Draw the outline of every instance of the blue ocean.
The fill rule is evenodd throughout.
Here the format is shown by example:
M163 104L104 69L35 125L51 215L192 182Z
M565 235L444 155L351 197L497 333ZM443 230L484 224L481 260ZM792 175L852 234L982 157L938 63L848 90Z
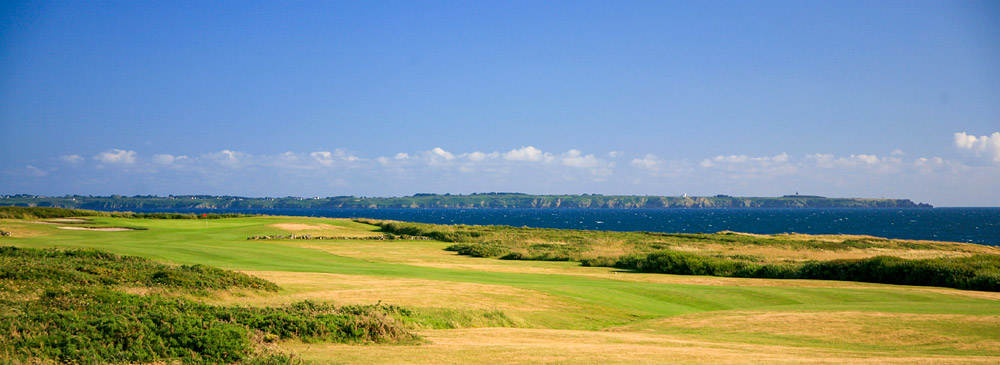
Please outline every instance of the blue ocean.
M184 212L232 212L258 214L349 218L357 217L443 224L500 225L569 229L687 233L730 231L763 234L789 233L822 234L858 234L889 238L964 242L1000 246L1000 208L859 209L855 208L829 209L753 209L296 209L188 210Z

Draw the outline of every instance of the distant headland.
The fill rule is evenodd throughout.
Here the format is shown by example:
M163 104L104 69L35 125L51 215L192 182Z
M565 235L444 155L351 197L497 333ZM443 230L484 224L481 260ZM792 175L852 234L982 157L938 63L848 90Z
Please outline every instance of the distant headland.
M591 194L573 195L534 195L519 193L502 193L493 192L466 194L419 194L401 197L367 197L345 196L304 198L300 197L251 197L200 195L155 196L151 195L123 196L119 195L103 196L68 195L56 197L20 194L0 196L0 206L54 207L102 210L175 209L323 209L356 208L380 209L393 208L534 208L538 209L581 208L597 209L606 208L932 208L929 204L915 203L908 199L833 198L811 195L785 195L781 197L737 197L726 195L704 196L648 196Z

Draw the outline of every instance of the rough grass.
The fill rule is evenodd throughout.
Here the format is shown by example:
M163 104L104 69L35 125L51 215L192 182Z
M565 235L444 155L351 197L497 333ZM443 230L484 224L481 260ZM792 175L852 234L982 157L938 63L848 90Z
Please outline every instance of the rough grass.
M243 274L200 265L168 266L137 257L123 256L92 250L43 250L0 246L0 327L8 333L0 338L0 355L5 359L28 362L105 363L144 363L160 361L174 361L215 363L224 362L246 362L280 363L292 361L289 356L266 350L261 344L282 340L350 342L390 342L411 341L415 339L395 318L421 318L397 306L361 305L338 307L328 304L305 301L281 307L225 307L208 305L184 298L131 294L118 287L162 287L198 294L207 289L242 289L275 291L279 288L272 283Z
M634 273L608 267L581 267L578 263L561 261L518 261L475 258L442 250L451 244L434 241L245 241L247 236L270 233L269 225L278 223L329 224L367 233L380 228L342 220L293 217L245 217L211 221L95 218L96 224L145 226L149 230L129 232L91 232L58 230L54 226L0 220L0 228L14 227L21 236L0 238L0 242L25 247L97 248L121 254L139 255L177 265L205 265L256 273L283 286L278 292L259 291L249 294L214 295L224 302L211 302L211 306L226 307L235 302L254 302L254 307L281 306L309 299L326 302L406 304L414 321L404 323L425 338L421 346L361 346L288 340L274 345L305 360L340 363L372 363L392 361L443 363L470 362L539 363L760 362L998 362L1000 353L988 344L1000 335L985 329L1000 312L1000 294L931 287L896 286L855 282L735 278ZM747 319L761 326L697 328L697 318L720 316L713 326ZM756 316L764 313L813 325L804 326ZM938 339L938 344L922 344L912 340L921 337ZM969 328L950 332L932 324L940 320L949 328ZM874 333L878 341L853 341ZM835 321L853 312L846 326ZM805 312L799 317L779 316Z
M614 232L521 228L498 226L439 225L385 221L361 220L379 226L388 232L424 236L455 243L445 249L467 256L513 260L577 261L586 266L607 266L654 273L758 278L839 280L914 285L939 286L975 290L1000 291L1000 250L985 246L939 242L892 240L863 236L754 235L727 232L712 234L663 234L643 232ZM835 259L801 261L788 259L788 251L819 253ZM913 257L914 250L931 258L909 259L885 255L890 252ZM858 258L859 251L869 253ZM851 254L840 257L844 251Z
M682 234L572 230L500 226L442 225L381 220L359 219L355 221L379 226L388 233L425 236L445 242L498 247L489 251L491 257L500 257L510 254L518 255L523 259L541 258L580 261L598 258L647 253L664 250L691 252L711 256L745 255L769 263L795 262L816 259L861 258L880 256L901 256L911 258L925 258L979 254L1000 254L1000 250L987 246L946 242L901 240L887 239L868 236L848 236L785 234L767 235L747 234L732 232Z

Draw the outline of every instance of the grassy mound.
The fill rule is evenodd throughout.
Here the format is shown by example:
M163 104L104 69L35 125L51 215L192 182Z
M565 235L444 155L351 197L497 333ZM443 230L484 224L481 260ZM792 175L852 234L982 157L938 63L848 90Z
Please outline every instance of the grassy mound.
M238 273L204 266L168 266L140 258L86 250L46 250L0 247L0 327L9 334L0 337L0 357L24 362L141 363L179 360L184 362L207 363L233 362L288 363L291 359L284 355L267 351L264 344L284 339L354 343L407 341L414 339L393 317L409 315L407 310L396 307L379 305L337 307L308 301L277 308L222 307L203 304L189 299L156 295L141 296L120 291L122 287L156 287L197 294L207 289L245 289L278 290L273 283Z

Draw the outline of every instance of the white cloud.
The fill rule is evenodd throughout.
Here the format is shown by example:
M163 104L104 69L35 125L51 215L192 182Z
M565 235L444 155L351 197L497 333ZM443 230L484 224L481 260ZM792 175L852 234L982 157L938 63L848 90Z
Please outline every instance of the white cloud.
M515 149L507 152L502 155L505 160L512 161L531 161L536 162L545 159L545 154L540 150L532 146L527 146L519 149Z
M654 171L658 171L660 169L661 161L656 155L652 154L647 154L642 158L636 158L631 161L632 165L648 170Z
M338 162L353 163L363 160L362 159L345 149L338 148L333 151L317 151L309 154L315 161L322 165L327 167L332 166ZM383 162L384 158L380 158L375 161Z
M490 156L485 153L477 151L464 155L465 158L471 161L477 162L485 160L485 159Z
M885 167L889 164L897 164L903 160L896 157L888 158L881 158L876 155L860 154L853 154L846 157L836 157L831 154L811 154L806 156L806 160L813 165L822 168L832 169L837 168L868 167Z
M176 157L172 155L168 154L155 154L152 159L155 163L163 165L170 165L174 163L176 159Z
M625 155L625 153L621 151L611 151L607 153L610 158L615 158L624 157Z
M202 158L209 161L212 161L218 164L232 168L239 168L253 161L248 161L253 156L242 152L229 150L221 150L223 151L203 155Z
M310 154L316 161L322 165L327 166L332 166L334 162L332 153L328 151L318 151L310 153Z
M98 154L94 156L94 159L102 163L109 164L120 164L129 165L136 162L136 152L129 150L129 151L118 149L112 149Z
M82 163L85 159L79 155L73 154L71 155L67 155L59 156L61 157L59 158L65 162L76 165Z
M745 155L731 155L725 156L719 155L712 159L705 159L700 162L700 165L707 168L723 166L733 167L741 165L751 165L759 167L767 167L775 165L787 163L791 157L786 153L782 153L778 155L772 156L753 157Z
M45 171L30 165L26 165L26 169L30 175L38 177L42 177L48 175L48 172Z
M447 151L446 151L439 147L436 147L431 150L431 152L434 156L442 158L446 160L451 160L455 158L453 154Z
M709 194L724 193L783 194L802 189L833 196L887 196L892 194L917 200L921 196L905 195L907 187L955 184L977 178L996 179L1000 172L994 164L977 167L938 157L915 158L896 150L884 156L862 153L839 155L827 154L754 156L750 154L723 155L694 160L661 158L654 154L630 154L626 160L621 152L586 153L578 149L570 149L562 153L547 152L533 146L525 146L504 152L491 151L450 152L438 147L416 153L402 152L375 158L367 158L344 149L255 155L229 150L189 157L173 154L156 154L149 158L140 158L135 151L109 150L94 157L95 163L129 165L127 169L94 172L92 179L113 186L109 172L119 177L142 177L150 181L170 181L174 184L162 191L183 189L193 183L213 187L220 193L316 195L329 194L331 187L343 194L408 194L421 191L461 192L470 190L545 193L589 192L651 194ZM31 161L26 161L10 172L24 176L60 176L85 169L52 169ZM994 137L956 138L956 146L972 153L987 153ZM56 163L87 163L83 156L60 156ZM266 171L260 174L246 173L253 170ZM257 189L232 191L226 189Z
M1000 132L996 132L989 136L982 136L978 137L963 132L954 134L954 141L957 148L972 151L978 156L985 155L995 163L1000 163Z
M593 168L603 164L603 161L590 154L583 156L579 150L572 149L560 156L563 165L576 168Z

